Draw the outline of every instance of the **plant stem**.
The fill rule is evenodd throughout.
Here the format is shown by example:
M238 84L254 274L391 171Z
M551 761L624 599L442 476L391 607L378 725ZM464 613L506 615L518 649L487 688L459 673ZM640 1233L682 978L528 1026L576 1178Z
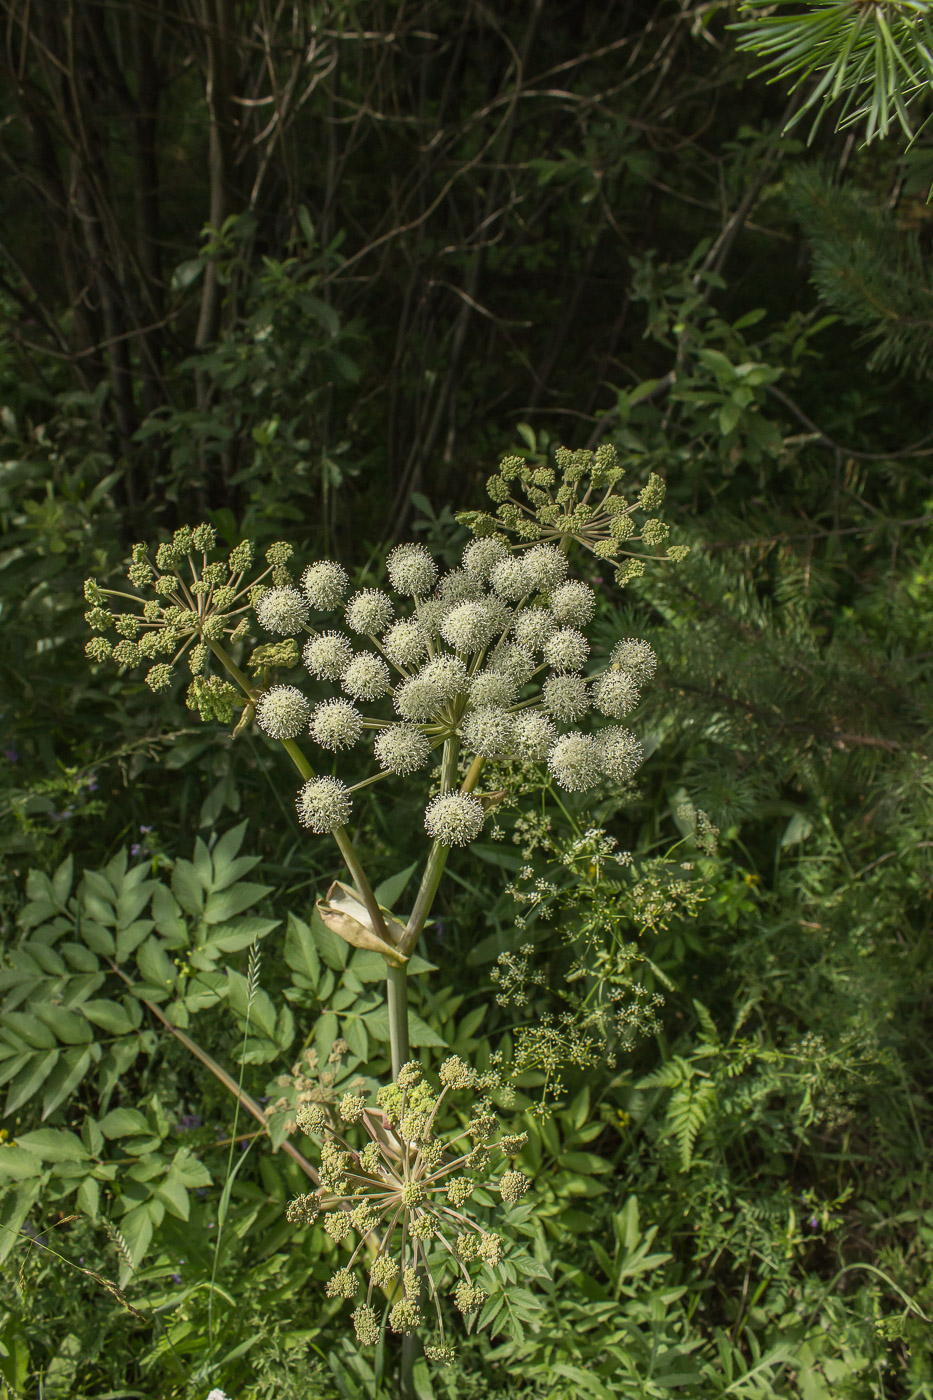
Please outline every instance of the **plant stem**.
M434 841L428 858L413 908L399 949L406 956L410 956L419 939L437 891L447 860L450 848ZM453 787L460 741L454 736L445 741L442 760L441 783L441 792L450 792Z
M392 1069L392 1075L395 1080L401 1068L410 1058L410 1052L408 1030L407 965L396 966L387 962L386 981Z

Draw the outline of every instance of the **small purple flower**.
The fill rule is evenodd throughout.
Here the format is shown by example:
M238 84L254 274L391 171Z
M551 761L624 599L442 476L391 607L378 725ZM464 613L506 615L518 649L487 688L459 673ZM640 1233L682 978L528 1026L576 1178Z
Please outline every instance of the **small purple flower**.
M258 1100L260 1105L264 1105L269 1102L270 1096L268 1095L261 1095Z
M200 1187L195 1188L195 1194L199 1199L203 1199L207 1193L207 1187L203 1186L198 1186Z
M808 1222L811 1229L817 1229L819 1226L819 1222L816 1216L812 1216Z
M434 922L434 933L439 942L443 942L446 934L446 922L442 919L436 919Z
M176 1132L180 1133L199 1129L201 1126L201 1119L199 1114L191 1114L189 1115L183 1115L178 1121L176 1128Z
M34 1238L38 1236L38 1231L35 1226L28 1222L26 1222L21 1228L21 1233L31 1238Z
M153 827L150 825L140 825L139 831L144 834L148 834L153 831Z
M183 1282L181 1274L176 1273L171 1274L171 1280L174 1284L179 1285Z
M86 785L89 792L94 792L98 790L99 786L96 775L92 774L88 777Z
M131 845L130 852L131 856L135 857L140 855L142 851L142 847L139 843L135 843Z
M11 745L4 750L4 757L11 763L17 763L19 760L19 752Z
M249 1145L249 1139L241 1139L238 1145L241 1151L245 1151Z

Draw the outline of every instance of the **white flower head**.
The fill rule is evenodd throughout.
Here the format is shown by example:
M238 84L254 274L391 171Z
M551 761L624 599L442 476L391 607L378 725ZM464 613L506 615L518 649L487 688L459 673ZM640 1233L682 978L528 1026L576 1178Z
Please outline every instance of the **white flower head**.
M617 666L630 673L639 685L643 684L654 677L657 670L657 656L650 644L642 639L627 638L617 644L610 657L611 664Z
M595 706L602 714L615 718L623 717L636 707L640 698L640 693L633 674L626 670L610 670L601 676L593 685L593 698Z
M500 643L488 657L486 668L488 671L507 675L519 688L527 683L531 678L535 669L535 661L532 653L524 647L508 643Z
M306 568L301 579L301 586L310 605L320 611L329 611L338 607L344 596L349 584L349 579L345 570L338 564L332 561L326 560L313 563Z
M312 713L309 729L311 737L324 748L334 752L351 747L358 741L362 730L362 716L349 701L338 699L331 699L318 704Z
M577 731L572 731L557 740L548 754L548 768L559 785L569 791L586 790L596 785L602 775L601 752L593 737Z
M363 651L357 654L346 666L340 676L341 686L346 693L359 700L370 701L378 699L387 694L391 688L391 681L388 668L383 660L375 654Z
M401 719L416 722L425 722L437 716L444 706L446 698L442 686L420 673L409 678L396 687L394 694L394 706Z
M309 673L319 679L336 681L353 656L353 647L349 639L342 633L331 631L309 638L302 651L302 659Z
M290 685L276 685L267 690L256 705L256 720L260 728L270 737L277 740L288 740L296 738L306 725L310 711L310 704L300 690Z
M505 600L516 601L524 597L533 587L530 581L523 556L508 556L492 567L490 578L494 591Z
M365 589L357 592L349 601L345 611L346 621L351 630L360 634L378 635L384 632L392 621L394 614L393 603L386 593L376 589Z
M493 705L483 705L471 711L465 718L461 727L462 738L467 749L489 759L497 759L507 757L514 749L514 732L515 726L513 716L505 710Z
M400 544L392 550L386 559L387 571L393 587L401 596L423 597L430 593L438 577L437 565L425 547L419 544Z
M502 617L498 609L491 608L485 601L468 601L457 603L447 614L440 624L440 632L445 641L458 653L470 655L482 650L502 628Z
M426 681L437 686L441 692L445 701L453 699L467 690L469 681L467 669L463 661L458 657L448 653L441 653L426 664L419 674Z
M404 723L395 725L382 731L375 741L374 748L375 757L383 770L405 775L423 768L430 759L431 749L430 743L422 731L414 725Z
M476 674L470 681L469 692L470 701L474 706L493 705L507 707L516 701L519 686L513 677L504 672L494 672L485 670Z
M309 780L299 792L295 802L300 822L317 834L323 834L344 826L349 819L352 809L352 800L346 785L339 780L331 777L322 777Z
M632 731L622 727L608 727L599 731L594 737L599 753L600 762L603 770L607 775L617 781L624 782L631 778L644 761L645 754L643 744Z
M528 550L524 557L524 564L530 587L545 592L552 592L566 579L569 567L566 555L557 546L546 544L539 544Z
M383 649L393 663L401 668L408 668L417 665L427 653L428 639L423 628L417 619L406 619L397 622L388 630L382 640Z
M509 557L509 550L503 542L494 536L489 536L472 540L465 548L462 556L464 569L481 583L488 583L492 569L496 564Z
M547 608L531 607L521 611L514 619L512 630L517 644L532 652L541 651L549 636L556 630L557 624L554 614Z
M582 633L572 627L563 627L553 632L544 643L543 651L544 661L556 671L565 672L576 672L581 670L589 654L589 643Z
M473 601L483 596L483 590L480 581L465 570L453 570L441 577L437 590L441 601L448 608L465 601Z
M541 711L530 710L515 716L514 732L515 750L519 757L531 761L541 761L545 759L551 747L557 738L557 730L552 720Z
M297 589L290 587L268 589L256 602L255 610L258 621L265 630L285 636L294 636L306 625L309 614L309 607L303 596Z
M455 792L436 795L429 803L425 812L425 829L431 838L446 846L463 846L474 840L481 832L484 820L483 806L475 796Z
M545 681L542 690L542 698L545 709L557 720L563 722L572 722L581 718L590 711L590 696L586 682L579 676L563 674L549 676Z
M556 589L550 596L549 605L554 616L561 625L583 627L592 619L595 610L596 596L593 590L584 583L576 580L569 580Z

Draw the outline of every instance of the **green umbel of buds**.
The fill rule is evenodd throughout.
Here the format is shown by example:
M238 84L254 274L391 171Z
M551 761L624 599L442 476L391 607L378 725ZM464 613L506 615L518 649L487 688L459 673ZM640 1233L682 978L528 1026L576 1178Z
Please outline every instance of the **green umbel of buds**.
M480 550L489 540L498 544L509 534L522 543L575 540L599 559L616 562L616 582L623 587L644 569L644 556L635 557L629 546L638 542L649 549L661 547L669 537L670 527L655 516L665 497L665 482L653 472L631 503L618 490L626 472L613 444L601 444L595 451L556 448L553 467L534 466L511 454L502 459L498 472L487 480L487 491L496 508L494 515L475 511L462 512L456 517L478 536L474 544L473 564L465 565L485 582L499 566L501 587L508 588L508 570L501 570L502 558L492 549ZM664 553L647 557L678 562L688 554L690 546L668 545ZM589 619L577 612L561 620L581 627ZM638 529L633 518L638 511L651 515ZM554 582L540 587L555 588ZM526 559L535 552L529 548Z
M378 1090L375 1105L367 1105L362 1095L345 1095L336 1112L313 1103L300 1106L296 1116L300 1129L321 1141L320 1189L291 1201L285 1214L296 1226L323 1220L324 1230L348 1252L324 1287L327 1297L355 1300L365 1285L367 1293L352 1314L358 1340L370 1347L380 1341L382 1308L372 1301L378 1289L394 1300L387 1319L390 1330L403 1335L419 1330L423 1323L421 1298L434 1305L440 1344L431 1344L437 1361L449 1361L454 1354L445 1341L440 1295L444 1288L460 1312L466 1315L481 1307L487 1296L470 1275L470 1262L496 1268L503 1255L503 1240L470 1216L470 1202L484 1178L489 1178L495 1157L512 1156L525 1144L526 1134L496 1136L500 1125L486 1095L500 1086L494 1072L478 1073L455 1055L439 1067L440 1091L427 1082L415 1061L403 1066L395 1081ZM464 1092L474 1096L466 1127L442 1136L434 1131L446 1096ZM498 1179L486 1180L507 1207L518 1203L530 1184L522 1172L508 1166Z

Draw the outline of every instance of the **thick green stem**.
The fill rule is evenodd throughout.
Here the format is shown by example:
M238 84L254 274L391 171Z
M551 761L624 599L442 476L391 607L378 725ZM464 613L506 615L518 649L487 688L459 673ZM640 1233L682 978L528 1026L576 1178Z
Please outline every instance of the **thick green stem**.
M387 994L392 1070L393 1079L396 1079L401 1068L410 1058L408 1031L407 965L396 966L387 962Z
M419 939L437 891L447 860L450 848L434 841L425 868L413 908L400 944L400 951L407 957L411 955ZM453 735L445 741L442 760L441 781L441 792L450 792L453 787L460 741Z

